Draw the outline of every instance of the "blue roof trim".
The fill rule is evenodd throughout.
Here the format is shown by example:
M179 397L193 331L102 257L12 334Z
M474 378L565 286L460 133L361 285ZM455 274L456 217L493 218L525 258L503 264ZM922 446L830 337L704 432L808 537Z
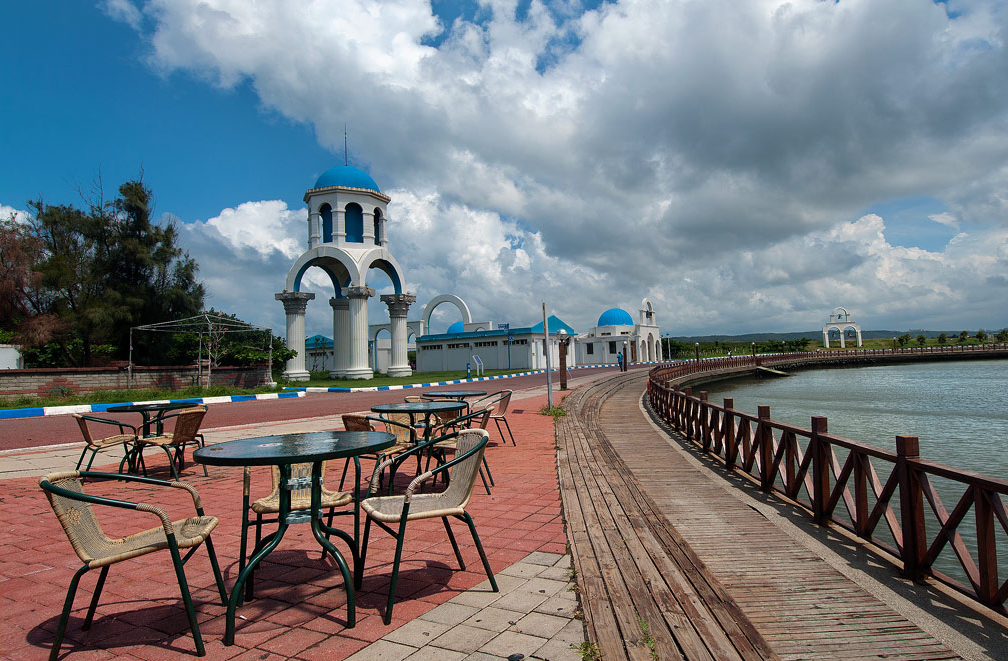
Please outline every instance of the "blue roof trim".
M257 400L286 399L300 397L305 393L297 392L268 393L224 396L202 398L183 398L167 400L150 400L146 402L120 402L108 403L10 409L0 409L0 419L6 419L60 415L75 413L105 413L109 407L145 403L152 401L188 404L223 404Z

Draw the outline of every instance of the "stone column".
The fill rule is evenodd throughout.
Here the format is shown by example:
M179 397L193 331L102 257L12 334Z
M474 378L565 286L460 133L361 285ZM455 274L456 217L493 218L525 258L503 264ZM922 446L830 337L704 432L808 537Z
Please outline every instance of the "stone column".
M343 288L341 292L343 296L349 299L349 362L345 374L345 378L354 379L369 379L373 377L373 372L368 364L368 328L367 299L375 295L375 290L365 286L351 286Z
M329 302L333 310L333 367L329 374L331 378L343 378L346 373L350 349L349 341L350 329L349 300L345 298L330 298Z
M391 324L391 358L387 376L399 377L412 375L412 370L408 364L407 351L407 343L408 333L406 325L406 319L409 307L416 300L415 296L408 294L399 294L381 295L380 300L388 305Z
M309 373L305 368L305 314L307 302L315 298L314 293L284 291L275 294L275 299L283 303L286 315L286 342L287 348L298 353L288 361L283 374L290 380L299 381L309 380Z

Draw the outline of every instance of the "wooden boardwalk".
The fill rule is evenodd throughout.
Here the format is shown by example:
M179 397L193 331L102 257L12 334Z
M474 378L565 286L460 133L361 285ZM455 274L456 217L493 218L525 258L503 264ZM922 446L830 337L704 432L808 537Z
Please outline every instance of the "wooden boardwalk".
M562 500L590 640L596 643L605 661L669 659L844 659L935 660L960 658L955 653L795 541L751 507L743 505L653 428L638 406L647 379L644 373L629 373L572 393L563 403L568 412L558 425L558 463Z

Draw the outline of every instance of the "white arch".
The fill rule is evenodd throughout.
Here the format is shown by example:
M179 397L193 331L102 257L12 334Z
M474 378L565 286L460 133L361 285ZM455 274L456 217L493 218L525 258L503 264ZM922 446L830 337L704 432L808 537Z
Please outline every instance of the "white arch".
M465 302L458 296L451 294L440 294L431 299L424 308L422 315L423 323L423 328L427 331L430 327L430 317L436 307L443 303L449 303L455 305L461 313L463 325L472 323L472 317L469 309Z
M300 276L305 270L316 262L334 260L348 272L350 285L355 285L362 282L361 272L350 256L344 251L329 244L323 244L307 250L301 255L288 272L285 287L286 291L298 291L300 287Z

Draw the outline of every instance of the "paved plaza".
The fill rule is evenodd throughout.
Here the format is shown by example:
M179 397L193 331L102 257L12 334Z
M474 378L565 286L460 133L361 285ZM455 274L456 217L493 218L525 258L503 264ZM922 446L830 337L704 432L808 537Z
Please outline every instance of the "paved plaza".
M344 584L331 558L323 562L308 526L292 526L277 550L266 558L256 575L256 599L240 607L235 646L223 646L225 608L219 603L205 550L199 549L185 567L210 659L388 660L529 658L560 661L581 659L575 647L584 641L560 511L553 420L538 413L547 399L541 389L517 394L508 415L518 446L504 445L494 429L486 453L496 484L488 496L478 481L469 507L501 591L491 592L474 545L463 525L453 525L467 569L460 571L440 520L422 521L409 525L391 625L382 624L395 540L373 528L362 590L357 593L357 625L347 629ZM1 454L3 553L0 563L0 600L3 612L0 654L5 659L42 659L48 655L69 581L80 564L38 485L38 474L73 468L81 446L74 443L50 448L9 451ZM192 659L194 646L167 553L154 553L112 566L91 630L80 630L98 572L89 572L81 581L60 656L69 659ZM228 588L236 579L242 502L241 469L210 467L207 478L200 467L188 463L181 477L199 490L206 512L221 520L212 536ZM341 428L340 417L334 416L205 430L208 444L256 435ZM156 525L151 515L118 512L106 532L115 535ZM191 501L174 495L157 503L178 517L191 515ZM253 472L252 498L269 492L268 468ZM149 451L148 466L155 477L168 477L167 460ZM119 494L122 484L89 485L97 494ZM97 470L115 470L113 454L99 454ZM328 467L330 485L337 481L343 462ZM151 496L143 486L130 494L139 501ZM345 517L337 526L353 525Z

